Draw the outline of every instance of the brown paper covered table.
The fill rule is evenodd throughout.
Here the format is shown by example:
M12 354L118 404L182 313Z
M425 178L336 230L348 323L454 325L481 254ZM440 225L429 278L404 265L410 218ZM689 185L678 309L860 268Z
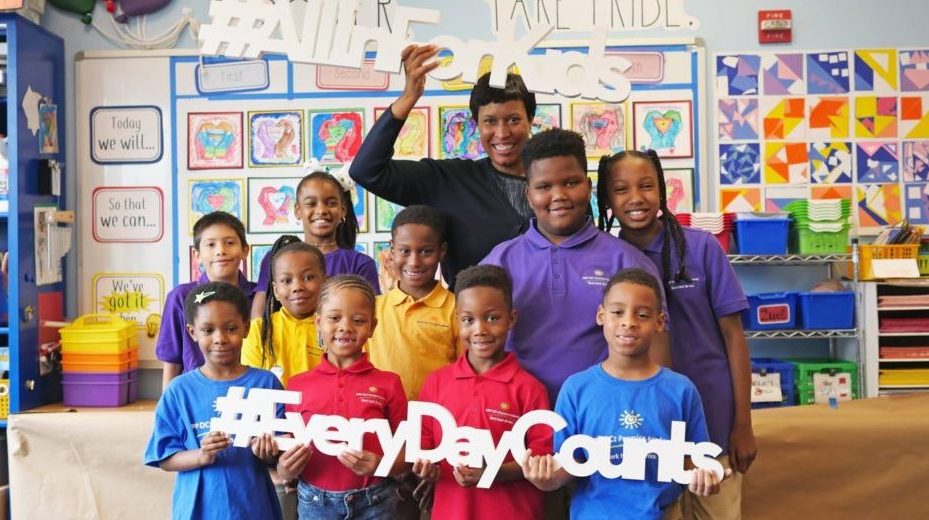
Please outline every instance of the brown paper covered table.
M841 403L837 411L821 405L755 411L753 416L760 454L745 480L743 511L745 519L814 518L818 519L929 518L926 482L929 475L929 393ZM142 465L142 457L153 421L153 402L143 402L119 409L85 409L67 413L59 405L9 418L9 444L11 507L15 518L115 519L120 518L169 518L174 475Z

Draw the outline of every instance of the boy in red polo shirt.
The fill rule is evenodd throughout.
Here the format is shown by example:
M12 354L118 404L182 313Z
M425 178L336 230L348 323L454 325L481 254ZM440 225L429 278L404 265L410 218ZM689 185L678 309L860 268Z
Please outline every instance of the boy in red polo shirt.
M520 416L533 410L549 409L547 392L540 382L521 368L513 354L503 351L507 336L516 322L517 312L512 307L512 288L509 274L500 266L483 265L462 270L456 278L456 314L460 330L459 341L465 353L455 363L434 372L428 377L419 395L419 400L437 403L449 410L459 425L489 430L495 443L499 442L503 433L511 429ZM419 460L413 466L414 472L422 478L436 481L432 518L451 519L516 518L541 518L543 514L543 494L523 478L522 469L509 453L489 489L476 488L484 468L452 467L444 460L437 464ZM536 425L527 432L526 446L534 452L538 448L550 454L552 445L551 428ZM441 442L442 431L434 420L424 419L423 424L423 448L433 448Z

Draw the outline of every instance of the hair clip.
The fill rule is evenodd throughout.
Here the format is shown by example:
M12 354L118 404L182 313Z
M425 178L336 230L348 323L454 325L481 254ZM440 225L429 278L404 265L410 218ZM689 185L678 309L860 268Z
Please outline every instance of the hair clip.
M349 175L350 163L344 163L342 167L335 171L329 172L339 183L344 191L352 193L356 184Z
M203 300L207 298L216 294L216 291L204 291L199 293L195 296L194 300L196 304L202 304Z
M305 176L310 174L319 172L324 173L328 173L328 169L322 165L320 163L316 158L311 158L303 163L303 172Z

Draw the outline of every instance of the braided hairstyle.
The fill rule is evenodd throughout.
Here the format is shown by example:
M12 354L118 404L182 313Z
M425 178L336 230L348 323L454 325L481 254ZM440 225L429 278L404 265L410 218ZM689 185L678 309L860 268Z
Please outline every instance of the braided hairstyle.
M371 312L371 317L374 318L376 314L376 296L373 288L367 280L360 276L352 274L344 274L328 278L323 284L319 292L317 309L321 309L326 302L331 298L334 293L340 290L354 290L359 291L363 294ZM320 336L318 342L320 348L326 348L320 331Z
M358 226L358 222L355 213L350 191L344 189L341 183L330 173L323 171L314 171L301 179L297 186L295 206L300 206L300 193L305 184L309 182L317 179L332 183L341 195L341 202L344 208L345 214L343 219L338 225L336 231L336 243L339 248L350 249L354 249L356 244L357 235L359 231Z
M270 259L268 284L265 289L267 297L264 311L262 315L261 333L262 359L262 367L270 367L275 363L276 359L273 343L273 325L271 316L283 306L274 293L273 286L275 275L275 261L281 255L288 252L308 252L316 258L321 272L325 274L325 257L319 249L302 241L299 237L292 235L283 235L276 240L268 254Z
M690 281L685 264L685 240L682 227L667 205L667 191L665 178L659 157L654 150L650 149L644 152L633 150L626 150L613 155L601 157L598 169L598 180L596 189L599 214L598 229L609 232L617 219L611 208L610 195L610 178L613 166L628 157L646 160L653 165L658 179L660 220L668 238L662 243L661 262L662 281L667 297L671 298L670 283L685 283ZM671 266L672 243L677 257L678 269L672 275Z

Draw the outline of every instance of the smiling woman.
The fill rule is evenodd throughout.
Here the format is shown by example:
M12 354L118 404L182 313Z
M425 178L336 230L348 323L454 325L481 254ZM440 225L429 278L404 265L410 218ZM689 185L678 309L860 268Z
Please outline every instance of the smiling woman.
M410 45L402 53L406 78L404 91L377 121L363 142L350 170L351 177L375 195L401 205L425 204L439 209L448 221L448 253L442 264L443 277L452 287L457 272L466 267L477 264L494 246L523 232L532 213L525 196L526 183L520 153L529 135L536 108L535 96L527 90L520 75L508 74L504 89L489 86L489 74L482 76L474 86L470 99L470 116L476 124L479 141L487 157L478 160L462 159L435 160L427 158L416 161L392 159L395 144L407 118L424 92L426 74L436 68L438 47Z

